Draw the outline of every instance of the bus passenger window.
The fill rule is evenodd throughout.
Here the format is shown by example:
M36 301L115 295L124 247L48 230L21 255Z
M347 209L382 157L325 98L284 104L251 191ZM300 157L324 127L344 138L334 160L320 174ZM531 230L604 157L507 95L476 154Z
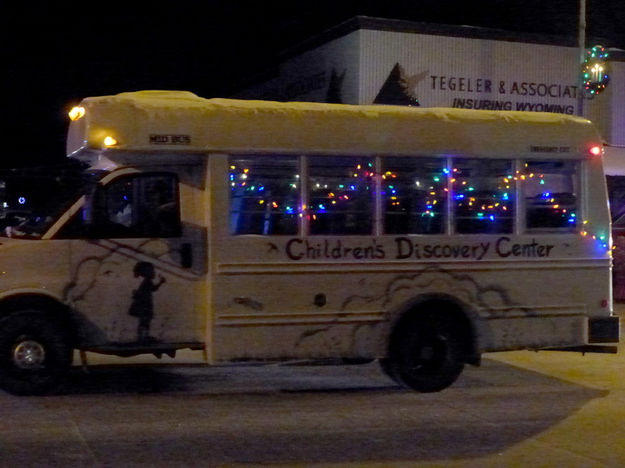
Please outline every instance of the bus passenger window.
M439 234L444 233L446 223L448 170L445 159L439 158L408 158L394 157L384 159L382 171L382 194L384 214L384 232L388 234Z
M356 157L309 157L309 176L308 182L309 190L309 218L310 234L315 235L323 234L336 235L366 235L372 233L373 225L374 158Z
M514 199L515 185L512 161L492 159L454 159L450 182L452 187L453 207L455 223L455 232L461 234L486 233L513 233L515 203Z
M253 234L270 235L295 235L298 231L298 198L300 182L297 157L243 155L229 157L230 210L229 215L230 231L233 235Z
M524 178L520 181L526 209L526 227L528 231L557 231L570 232L575 231L577 224L577 199L578 183L577 170L578 164L574 161L529 161L525 163Z
M113 225L123 226L125 228L130 228L133 223L133 211L134 199L133 178L125 178L109 185L106 190L106 203L105 207L106 211L105 219Z
M103 187L97 195L94 204L94 225L91 237L143 238L172 237L179 236L181 230L178 199L177 180L175 176L168 174L142 174L140 175L123 177Z

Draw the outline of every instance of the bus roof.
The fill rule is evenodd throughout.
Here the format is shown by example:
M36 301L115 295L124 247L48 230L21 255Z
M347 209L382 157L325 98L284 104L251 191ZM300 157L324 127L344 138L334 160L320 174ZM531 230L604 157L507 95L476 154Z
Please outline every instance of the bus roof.
M226 152L294 152L324 154L433 154L499 156L516 154L549 153L553 156L567 157L565 153L585 152L589 147L602 144L599 136L588 119L560 114L511 111L482 111L446 108L421 108L375 105L352 105L294 102L287 103L222 99L205 99L184 91L140 91L107 96L85 98L80 105L84 112L70 124L67 146L68 155L77 157L106 151L109 155L118 152L143 154L164 151L169 153Z

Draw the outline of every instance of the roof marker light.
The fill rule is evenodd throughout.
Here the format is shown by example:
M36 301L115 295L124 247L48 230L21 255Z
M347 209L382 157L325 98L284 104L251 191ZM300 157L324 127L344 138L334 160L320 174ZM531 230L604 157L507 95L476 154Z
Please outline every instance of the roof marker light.
M603 151L602 147L598 145L595 145L589 148L589 153L594 156L600 156L603 152Z
M75 106L70 110L68 114L70 119L73 121L75 121L81 118L85 115L85 108L81 106Z

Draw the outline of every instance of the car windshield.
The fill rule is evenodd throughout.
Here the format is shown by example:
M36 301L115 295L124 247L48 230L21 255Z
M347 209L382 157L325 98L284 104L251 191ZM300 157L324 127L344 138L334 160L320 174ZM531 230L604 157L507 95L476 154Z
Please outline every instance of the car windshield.
M60 166L28 168L0 171L0 200L2 204L0 208L0 236L6 237L36 239L41 238L60 216L83 195L88 193L101 176L101 171L89 170L79 163L71 163Z

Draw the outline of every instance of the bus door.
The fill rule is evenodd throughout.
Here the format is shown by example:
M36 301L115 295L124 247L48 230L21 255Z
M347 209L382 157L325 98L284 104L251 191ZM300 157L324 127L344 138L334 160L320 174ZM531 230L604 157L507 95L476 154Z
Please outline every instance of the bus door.
M67 300L79 316L84 347L102 348L111 347L113 351L162 349L200 346L204 342L205 326L203 279L206 273L206 240L201 229L194 229L181 223L178 181L177 176L171 173L134 173L125 174L99 185L82 214L83 222L89 226L87 238L73 240L71 246L71 280L66 292Z

